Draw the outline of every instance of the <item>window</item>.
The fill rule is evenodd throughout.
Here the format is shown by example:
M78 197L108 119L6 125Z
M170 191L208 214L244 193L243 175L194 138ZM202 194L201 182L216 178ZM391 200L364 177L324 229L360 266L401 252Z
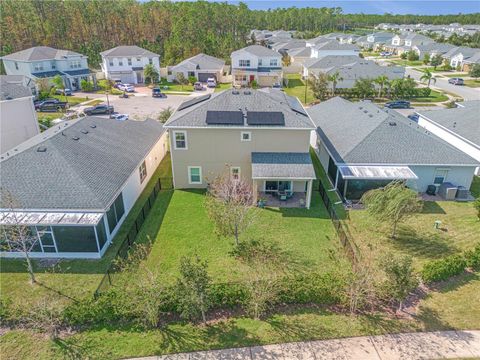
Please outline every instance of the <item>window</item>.
M251 132L241 132L241 141L245 142L247 141L251 141Z
M113 59L109 59L109 66L114 66L114 62Z
M239 60L239 66L242 67L249 67L250 65L250 60L241 60L243 59Z
M129 58L127 60L129 66L133 65L132 64L132 60L133 59Z
M51 64L51 69L56 69L56 65L55 61L52 61Z
M153 59L151 58L148 59L150 65L153 65Z
M137 57L136 60L138 62L142 61L140 60L142 59Z
M191 166L187 168L189 169L188 170L189 184L200 184L202 183L201 174L201 167L195 167Z
M37 71L42 71L44 70L43 65L43 63L35 63L34 66L34 70Z
M147 170L145 161L143 161L139 168L140 178L140 183L144 183L143 182L147 176Z
M19 70L19 67L17 62L15 62L15 69L18 70Z
M231 178L234 180L238 180L240 179L240 175L241 171L240 167L232 167L230 168Z
M262 59L258 59L258 65L261 66L262 66Z
M187 136L185 131L176 131L175 133L174 131L175 143L175 149L187 149Z
M235 75L235 81L238 82L243 83L241 82L246 82L247 80L247 76L245 75Z
M81 63L80 60L73 60L75 61L71 61L70 64L70 68L76 69L74 68L79 68L81 67Z
M445 182L448 174L448 170L446 169L437 169L435 172L434 180L434 184L436 185L440 185Z
M119 195L111 206L109 210L107 212L107 220L109 227L110 233L112 233L119 221L122 217L125 211L123 201L123 197L121 192Z
M193 72L189 71L188 73L188 77L195 77L195 72Z
M123 66L123 59L119 59L119 66Z
M278 60L276 59L270 59L270 66L278 66Z

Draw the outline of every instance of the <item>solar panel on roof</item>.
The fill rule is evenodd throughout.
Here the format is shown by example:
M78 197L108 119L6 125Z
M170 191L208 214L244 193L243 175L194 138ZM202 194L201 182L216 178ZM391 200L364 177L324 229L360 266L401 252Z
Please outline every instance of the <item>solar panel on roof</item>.
M243 115L242 111L207 111L206 120L207 125L243 125L244 123Z
M178 111L180 111L187 108L192 106L209 99L211 96L211 94L207 94L205 95L199 96L192 99L184 102L179 106Z
M302 106L297 99L286 96L289 105L292 110L303 115L308 116L308 115Z
M266 125L271 126L273 125L284 126L285 124L284 114L281 112L263 112L247 111L247 125Z

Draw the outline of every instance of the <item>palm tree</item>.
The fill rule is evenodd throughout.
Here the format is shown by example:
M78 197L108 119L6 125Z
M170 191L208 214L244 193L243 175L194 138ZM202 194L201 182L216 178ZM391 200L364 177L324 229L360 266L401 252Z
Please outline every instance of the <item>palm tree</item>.
M155 67L151 64L147 64L144 69L144 75L145 79L149 79L150 82L154 84L155 83L157 82L159 78L159 74Z
M378 97L381 98L385 87L388 87L389 83L389 78L385 75L381 75L374 79L374 82L380 87Z
M432 82L436 83L436 79L433 75L433 74L429 69L425 69L424 72L424 73L420 78L421 81L425 81L429 83L427 83L427 88L431 87L430 86L431 81L434 81Z
M64 80L60 75L56 75L52 80L52 82L54 85L56 89L61 89L65 98L65 103L66 101L68 104L68 99L65 90L65 85Z
M336 72L330 75L328 75L328 81L332 83L332 96L334 96L336 91L336 86L339 81L343 81L343 79L340 75L338 71L336 71Z

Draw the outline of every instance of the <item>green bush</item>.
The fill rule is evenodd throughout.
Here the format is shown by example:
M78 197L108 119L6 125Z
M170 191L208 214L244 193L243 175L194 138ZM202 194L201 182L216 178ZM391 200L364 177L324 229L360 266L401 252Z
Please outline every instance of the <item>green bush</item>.
M213 307L218 307L233 308L244 303L247 297L247 291L244 285L239 283L221 283L217 284L211 284L209 291L209 299Z
M479 244L472 250L466 251L464 254L466 261L466 263L467 267L471 268L476 271L480 271L480 244Z
M426 88L416 88L415 91L415 97L429 97L431 93L431 89L428 87L424 87Z
M464 271L467 266L467 261L463 255L454 255L441 259L432 261L425 264L421 272L421 275L424 282L429 283L437 281L441 281L446 280L451 277L460 274Z
M93 82L82 79L80 83L81 89L86 92L90 92L94 90L94 86Z

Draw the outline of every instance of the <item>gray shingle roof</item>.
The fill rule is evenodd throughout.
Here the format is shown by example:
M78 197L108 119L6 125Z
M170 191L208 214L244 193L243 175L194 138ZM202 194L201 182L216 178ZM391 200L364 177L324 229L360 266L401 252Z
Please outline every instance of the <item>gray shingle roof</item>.
M311 55L311 52L312 48L310 47L305 47L303 48L295 48L287 51L289 56L296 57L308 57L308 59Z
M403 78L405 72L405 68L400 66L382 66L378 65L375 61L359 59L359 61L352 64L342 65L326 71L326 73L333 73L338 71L340 76L344 81L349 80L355 80L361 78L367 78L374 79L382 75L386 75L390 79L394 79Z
M263 46L259 45L251 45L236 51L232 52L232 56L233 56L240 52L245 51L256 56L263 57L263 56L278 57L282 57L280 56L282 55L275 51Z
M275 152L254 152L251 154L252 166L252 178L280 178L287 179L292 178L315 179L316 177L311 158L309 153Z
M285 125L281 128L297 128L314 129L315 127L310 118L306 115L300 114L298 110L303 108L297 99L287 95L283 92L276 90L269 92L257 90L249 90L250 94L245 94L243 90L239 91L237 95L234 90L226 90L222 92L213 94L210 99L200 102L197 104L175 112L165 125L167 127L213 127L206 124L207 111L236 111L240 110L245 111L276 112L282 112L285 120ZM250 126L245 123L244 128L253 127L257 128L259 126Z
M22 85L18 84L9 83L2 81L0 81L0 101L9 100L26 97L32 97L32 93L30 89Z
M224 65L225 65L225 61L221 59L208 55L201 53L194 56L183 61L176 65L171 67L171 71L179 71L182 69L190 70L193 71L197 69L200 70L221 70Z
M332 67L344 65L348 64L352 64L362 59L355 55L329 55L318 58L314 58L308 59L304 62L304 66L309 70L322 69L327 69Z
M34 210L104 210L109 206L131 174L136 171L140 163L159 139L164 130L162 125L155 120L137 121L121 121L92 117L86 117L81 119L67 122L52 128L20 145L18 151L10 150L9 155L3 154L0 164L0 174L3 188L11 193L19 208ZM46 152L37 152L38 147L46 147ZM8 207L8 204L0 203L0 208ZM78 136L79 140L73 140L73 136ZM84 134L81 130L86 130L89 134ZM95 128L90 127L94 124Z
M378 108L375 104L366 102L353 103L337 97L307 109L314 123L318 126L317 132L320 137L334 157L336 162L352 164L363 164L440 165L478 165L478 162L439 138L427 132L415 123L394 111L387 112Z
M60 50L49 47L43 46L39 46L23 50L18 52L3 56L2 59L8 60L29 61L51 60L55 59L59 60L63 59L67 56L84 56L81 54L73 51L67 50Z
M478 146L480 146L480 100L465 102L468 106L462 108L462 107L450 109L423 111L417 112L422 116L442 126L464 138L474 143Z
M320 43L316 45L315 44L315 48L322 51L325 50L359 50L358 46L354 44L342 44L336 40L331 40L331 41Z
M146 56L159 57L159 55L147 50L134 45L132 46L118 46L114 48L104 51L100 53L103 57L118 57L125 56L125 57L129 56L133 57L138 56Z

